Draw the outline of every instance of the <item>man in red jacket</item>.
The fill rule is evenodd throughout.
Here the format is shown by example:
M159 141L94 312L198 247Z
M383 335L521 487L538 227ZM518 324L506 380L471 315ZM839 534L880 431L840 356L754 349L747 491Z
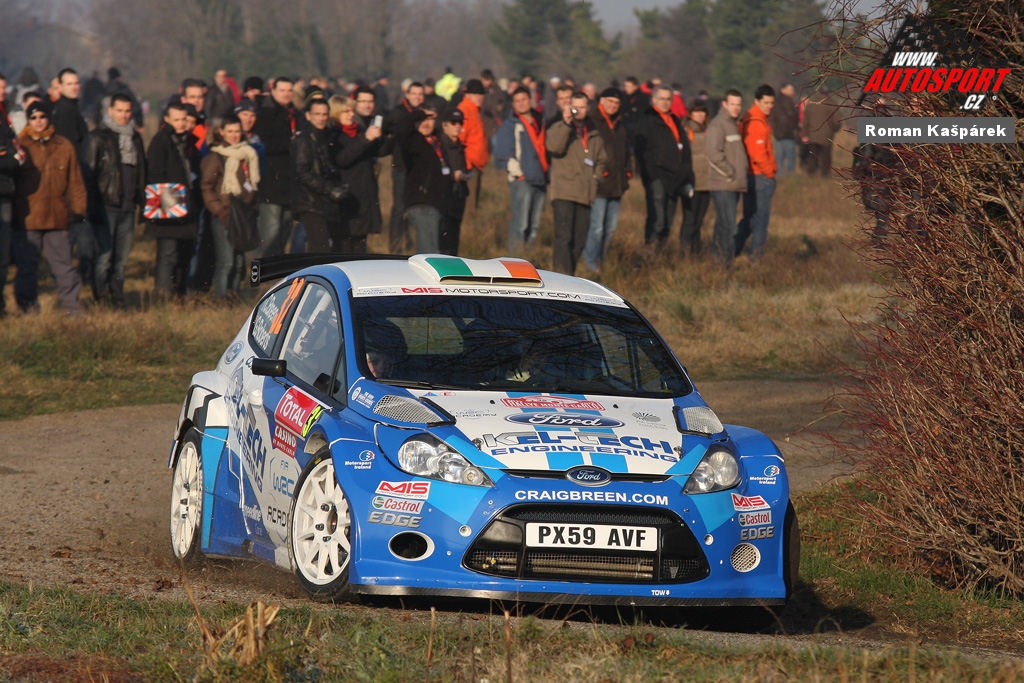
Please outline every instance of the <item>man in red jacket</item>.
M459 137L460 141L465 149L466 170L471 176L475 175L474 206L478 203L482 172L489 160L489 142L486 135L481 110L486 94L486 90L481 80L473 78L466 83L465 95L458 105L458 109L463 113L464 119L463 130Z
M743 199L743 217L737 225L735 253L738 257L750 237L750 260L755 261L764 254L770 215L771 200L775 190L777 166L774 154L772 133L768 118L774 106L775 92L771 86L765 84L756 89L753 106L740 120L740 129L749 162L747 189Z

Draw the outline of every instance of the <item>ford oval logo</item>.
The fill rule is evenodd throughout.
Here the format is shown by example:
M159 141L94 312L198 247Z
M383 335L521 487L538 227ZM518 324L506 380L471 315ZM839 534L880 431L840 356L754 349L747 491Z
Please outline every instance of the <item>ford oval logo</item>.
M510 422L538 426L581 427L621 427L624 423L618 420L599 415L547 412L534 412L509 415L505 419Z
M591 487L598 487L606 485L612 481L612 477L611 473L602 468L590 466L578 466L570 469L566 472L566 478L570 481L582 486Z

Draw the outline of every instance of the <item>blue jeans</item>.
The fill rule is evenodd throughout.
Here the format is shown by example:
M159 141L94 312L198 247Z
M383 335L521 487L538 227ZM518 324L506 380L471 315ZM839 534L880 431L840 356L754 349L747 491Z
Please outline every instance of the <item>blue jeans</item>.
M440 253L440 236L442 221L442 214L436 207L422 204L407 207L405 216L415 236L416 246L416 253Z
M778 173L780 177L788 173L794 173L796 164L796 143L794 139L777 139L775 142L775 153L778 166Z
M596 197L591 208L590 226L582 255L582 259L585 265L592 270L599 270L604 258L607 253L617 226L621 202L620 198L614 198Z
M244 266L244 253L235 250L229 239L227 229L223 222L215 215L211 214L210 221L210 227L213 240L215 259L212 281L212 290L215 297L221 298L225 297L228 291L237 292L239 288L239 284Z
M292 229L292 213L289 208L279 204L261 203L259 208L258 229L262 245L256 251L258 256L274 256L284 254L285 246L290 242Z
M715 210L715 219L713 241L713 249L717 256L727 264L731 263L735 255L735 238L737 227L736 222L737 204L741 194L740 192L728 190L713 190L711 194Z
M510 253L515 253L524 247L532 245L536 239L546 195L546 188L534 186L524 180L509 182L511 219L509 225L508 246Z
M125 269L133 243L135 224L135 213L134 206L126 209L108 207L103 208L104 223L94 225L97 253L95 265L94 286L97 299L101 300L110 296L115 305L124 305L124 291Z
M743 217L737 227L736 235L735 252L737 256L742 252L748 237L750 238L750 255L752 259L757 259L764 254L770 215L771 201L776 185L776 180L760 174L748 174L748 188L743 197Z

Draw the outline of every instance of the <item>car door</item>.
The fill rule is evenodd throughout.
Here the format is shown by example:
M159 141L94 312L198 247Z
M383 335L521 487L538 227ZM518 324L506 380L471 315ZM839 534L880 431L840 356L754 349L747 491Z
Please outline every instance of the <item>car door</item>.
M327 394L338 380L338 365L342 344L342 332L337 301L329 284L316 278L293 282L286 297L293 302L280 310L285 313L279 325L270 324L279 336L272 352L275 358L286 361L286 374L282 377L252 376L251 404L261 412L256 418L263 436L258 440L265 453L261 463L254 458L250 460L250 487L246 490L260 510L260 523L250 525L254 541L265 542L278 554L284 546L287 535L287 518L295 483L305 463L304 445L311 428L332 405ZM286 558L275 558L283 563Z

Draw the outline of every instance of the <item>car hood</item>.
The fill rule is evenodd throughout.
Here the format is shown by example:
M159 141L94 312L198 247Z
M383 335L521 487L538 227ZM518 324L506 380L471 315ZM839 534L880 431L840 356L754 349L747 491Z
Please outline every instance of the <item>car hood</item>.
M691 461L684 449L700 450L697 460L709 444L708 438L682 435L679 430L673 412L677 404L671 399L649 399L615 396L552 395L524 393L509 394L431 391L414 393L440 407L456 419L456 428L487 456L491 466L524 472L563 471L581 465L598 466L611 472L645 475L679 474L683 459ZM681 408L699 405L710 413L696 393L681 400Z

